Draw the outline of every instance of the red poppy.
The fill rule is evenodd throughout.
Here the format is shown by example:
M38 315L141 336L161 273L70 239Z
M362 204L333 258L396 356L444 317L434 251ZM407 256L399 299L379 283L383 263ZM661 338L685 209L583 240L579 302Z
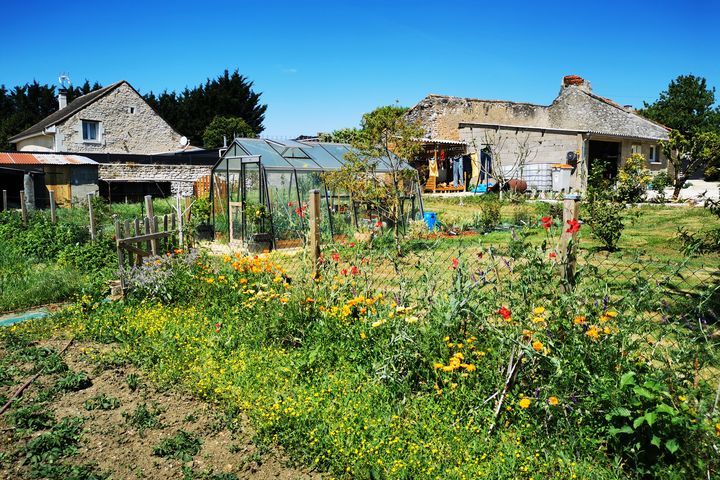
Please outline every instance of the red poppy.
M300 208L299 207L295 209L295 212L298 216L303 217L304 217L305 214L304 211Z
M572 219L567 221L567 223L569 226L566 231L567 233L571 233L572 234L576 233L580 230L581 224L576 220Z
M381 228L382 226L382 221L378 220L375 225L376 228Z
M288 207L293 207L293 202L288 202Z
M507 320L510 319L511 315L511 311L507 307L503 306L496 312L500 315L505 319Z
M353 275L358 275L360 272L357 266L352 266L350 272Z
M341 275L346 276L347 276L348 272L348 270L347 269L343 269L340 271Z
M333 261L338 262L340 258L339 254L336 252L335 252L331 254L331 257Z
M451 268L453 269L457 269L459 265L459 260L456 258L452 258L451 263L452 263Z
M363 257L361 260L361 264L369 264L370 262L370 261L367 257Z
M545 216L541 218L541 221L542 225L545 229L549 229L552 225L552 217L548 216Z
M354 248L356 244L354 242L350 242L348 246L352 248L353 246Z
M477 255L478 259L482 259L483 257L483 252L481 252L477 253Z
M557 257L556 253L554 252L550 252L549 254L549 258L553 259Z
M215 324L215 328L216 332L220 332L222 325L222 323L219 323L219 322Z

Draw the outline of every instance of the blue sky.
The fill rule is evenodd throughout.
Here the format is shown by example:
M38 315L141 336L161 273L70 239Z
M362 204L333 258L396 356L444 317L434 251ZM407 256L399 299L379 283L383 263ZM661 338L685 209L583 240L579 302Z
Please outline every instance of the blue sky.
M482 1L295 1L188 2L64 1L49 2L5 0L1 6L4 40L0 46L0 82L10 87L36 79L42 83L55 83L59 72L68 72L75 84L87 79L106 84L125 78L142 93L193 86L228 69L237 69L252 80L268 106L264 136L290 137L357 125L362 114L380 105L395 103L411 106L429 93L549 104L558 92L562 75L578 74L591 81L594 91L623 104L641 106L643 100L653 101L676 75L690 73L706 77L711 85L720 86L720 3L715 0L594 2Z

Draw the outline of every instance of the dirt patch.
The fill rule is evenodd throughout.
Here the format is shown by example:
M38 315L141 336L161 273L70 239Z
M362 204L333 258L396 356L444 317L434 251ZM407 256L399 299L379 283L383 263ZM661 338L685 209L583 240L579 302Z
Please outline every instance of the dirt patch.
M28 442L42 434L43 429L30 433L17 431L9 420L12 410L37 404L53 413L57 423L68 417L83 418L83 429L76 454L64 460L66 464L93 464L98 472L120 479L191 479L195 478L248 479L322 479L318 473L290 466L279 448L259 448L253 441L254 432L243 415L238 413L231 415L208 403L177 390L161 390L150 384L137 369L129 365L113 364L113 346L74 342L62 357L71 372L85 372L93 384L77 391L58 393L48 400L47 394L67 372L40 376L8 413L0 417L1 440L0 445L0 478L29 478L29 469L22 449ZM175 436L182 431L201 441L198 452L185 458L166 458L154 454L154 449L162 442ZM31 376L16 375L15 382L0 389L0 394L8 397ZM59 351L67 341L49 341L38 345ZM19 358L16 372L30 372L32 365Z

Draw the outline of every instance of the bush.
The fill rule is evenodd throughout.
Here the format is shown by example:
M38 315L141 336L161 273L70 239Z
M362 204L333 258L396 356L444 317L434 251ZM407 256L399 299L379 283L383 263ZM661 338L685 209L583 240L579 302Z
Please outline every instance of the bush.
M142 265L132 267L126 274L126 284L129 290L129 296L136 299L160 300L166 302L172 302L192 299L195 291L194 287L195 269L200 255L195 251L186 252L178 251L177 253L160 256L144 258Z
M601 242L604 248L609 251L615 251L625 226L623 222L623 212L625 208L625 204L612 201L606 198L601 198L593 197L587 203L587 217L586 222L590 228L592 235Z
M493 194L484 194L478 205L479 211L479 217L473 217L475 221L475 226L482 231L489 232L493 230L501 221L501 208L502 204L498 196Z
M662 192L664 191L664 189L672 185L672 182L666 170L663 170L653 175L651 180L652 190Z
M641 202L644 198L646 193L647 187L651 180L649 170L645 168L646 162L644 157L639 154L633 154L626 159L625 163L620 169L616 186L616 190L615 194L617 201L625 203L636 203Z
M708 166L704 171L704 180L707 181L720 181L720 168L715 166Z

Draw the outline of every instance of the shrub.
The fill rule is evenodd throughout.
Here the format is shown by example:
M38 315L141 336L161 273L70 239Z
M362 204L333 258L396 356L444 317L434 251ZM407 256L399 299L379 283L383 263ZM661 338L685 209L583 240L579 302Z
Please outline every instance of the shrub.
M704 171L704 180L707 181L719 181L720 179L720 168L716 166L708 166Z
M616 249L624 228L623 218L624 204L612 201L606 198L600 198L594 197L589 200L586 205L587 218L586 222L590 228L593 237L600 241L605 249L609 251L614 251Z
M651 182L651 178L649 171L645 166L646 165L645 158L640 154L632 154L625 162L618 173L618 177L615 194L617 201L625 203L637 203L643 200L647 189L647 185Z
M200 255L195 251L182 252L178 251L178 253L144 258L142 265L132 267L126 274L126 283L129 290L129 296L136 299L143 299L158 300L166 302L188 300L194 297L194 283L195 268Z
M665 188L669 187L672 183L670 178L666 170L664 170L659 172L652 176L651 182L652 188L655 191L663 192Z
M478 204L479 212L479 216L473 216L475 227L485 232L491 232L501 221L501 202L498 196L493 194L486 194Z

